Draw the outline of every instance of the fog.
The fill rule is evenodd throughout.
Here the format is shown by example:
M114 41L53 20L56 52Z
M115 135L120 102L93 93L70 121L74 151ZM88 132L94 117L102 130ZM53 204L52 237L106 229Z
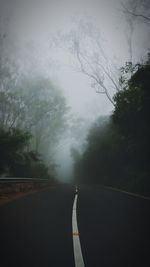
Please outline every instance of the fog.
M50 80L55 87L59 88L64 96L68 107L67 122L72 127L66 126L59 136L59 140L52 149L53 153L53 160L57 165L57 175L59 180L67 182L71 181L72 177L72 165L73 161L71 157L70 149L74 147L81 151L86 139L88 130L94 121L102 116L109 116L112 112L114 107L104 93L96 93L97 89L92 83L91 78L82 71L80 64L73 46L73 38L79 41L81 54L87 56L89 62L93 63L93 58L99 56L99 61L105 68L109 67L115 80L117 80L119 70L126 62L131 60L131 53L129 45L131 34L132 36L132 47L134 51L132 54L132 59L134 63L142 59L147 54L149 43L149 24L140 18L133 21L135 29L131 30L131 24L123 10L123 6L121 0L101 0L81 1L50 1L46 0L28 1L0 1L1 34L7 33L5 40L5 52L10 63L15 70L16 76L16 82L18 85L23 77L38 75L42 76ZM114 87L108 77L101 77L109 90L111 98L115 93ZM89 72L90 68L86 62L86 71ZM127 3L132 1L122 1Z

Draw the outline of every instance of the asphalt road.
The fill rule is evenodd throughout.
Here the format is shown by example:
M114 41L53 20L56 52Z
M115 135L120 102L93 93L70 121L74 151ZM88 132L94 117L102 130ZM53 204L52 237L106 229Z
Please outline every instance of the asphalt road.
M146 267L150 266L150 201L135 197L116 191L105 189L99 186L94 186L92 187L84 187L79 189L78 206L77 205L78 213L78 226L80 234L82 252L86 267L113 267L111 266L128 267L135 266Z
M48 267L75 267L74 260L72 236L72 209L74 198L74 188L70 186L60 186L56 188L26 196L0 207L0 267L10 266L21 267ZM98 186L86 187L79 187L77 206L77 215L80 238L83 257L86 267L107 267L117 266L122 267L139 266L144 267L150 266L150 201L107 189Z
M36 193L23 197L1 207L0 208L0 266L3 267L9 266L10 267L56 267L63 266L74 267L74 259L72 237L72 208L74 197L74 188L67 186L59 186L58 188L50 189L46 191Z

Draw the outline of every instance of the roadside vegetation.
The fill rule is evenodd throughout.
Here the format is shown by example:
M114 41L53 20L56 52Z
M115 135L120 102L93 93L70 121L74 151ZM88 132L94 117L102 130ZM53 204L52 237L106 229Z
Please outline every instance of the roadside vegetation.
M5 36L0 35L0 46L2 53L0 53L0 133L0 176L26 177L47 178L54 180L56 173L56 166L53 155L56 146L64 129L66 128L67 120L66 116L68 109L66 102L61 90L55 85L51 81L47 76L43 75L37 71L23 73L20 69L17 63L11 62L7 59L7 51L5 51Z
M130 62L126 63L125 67L121 69L120 82L120 89L113 98L115 107L113 113L110 117L101 118L94 124L89 132L84 150L84 151L81 155L76 152L74 158L75 163L74 167L76 180L80 183L87 183L91 184L95 183L119 188L147 195L150 195L150 167L149 163L150 155L150 144L149 142L150 132L150 61L149 58L147 61L141 64L137 64L133 66Z

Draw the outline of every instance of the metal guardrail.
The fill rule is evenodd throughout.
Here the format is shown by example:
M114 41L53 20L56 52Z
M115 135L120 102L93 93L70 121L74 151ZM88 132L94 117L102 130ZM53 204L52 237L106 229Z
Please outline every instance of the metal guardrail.
M30 178L14 177L0 177L0 195L10 194L11 193L24 192L29 191L35 189L35 190L38 189L46 187L51 185L52 184L51 180L47 179L34 178Z
M0 177L0 183L6 182L7 183L16 182L20 181L21 182L30 182L28 181L39 182L40 180L40 182L44 181L43 182L47 181L47 182L51 181L48 179L34 178L29 178L15 177Z

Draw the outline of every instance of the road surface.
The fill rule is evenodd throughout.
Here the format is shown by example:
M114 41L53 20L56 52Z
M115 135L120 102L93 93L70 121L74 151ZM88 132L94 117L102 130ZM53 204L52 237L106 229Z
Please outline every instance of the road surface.
M20 198L0 207L0 266L4 267L8 266L23 267L48 267L64 267L75 267L72 231L72 214L75 192L75 188L71 186L59 186L56 188L50 189ZM84 263L86 267L103 267L120 266L118 267L150 266L150 201L98 186L82 186L78 188L77 211L77 218L81 247Z
M98 186L94 186L92 187L84 187L79 190L78 205L77 210L78 222L82 251L86 267L111 267L115 266L124 267L133 267L135 266L146 267L150 266L150 200L147 200L125 194L121 192L111 190Z
M72 207L74 196L74 188L67 186L60 186L60 187L37 193L23 197L1 207L0 208L0 239L1 251L0 260L3 264L0 263L1 267L9 266L20 267L48 267L63 266L74 267L74 260L72 238Z

